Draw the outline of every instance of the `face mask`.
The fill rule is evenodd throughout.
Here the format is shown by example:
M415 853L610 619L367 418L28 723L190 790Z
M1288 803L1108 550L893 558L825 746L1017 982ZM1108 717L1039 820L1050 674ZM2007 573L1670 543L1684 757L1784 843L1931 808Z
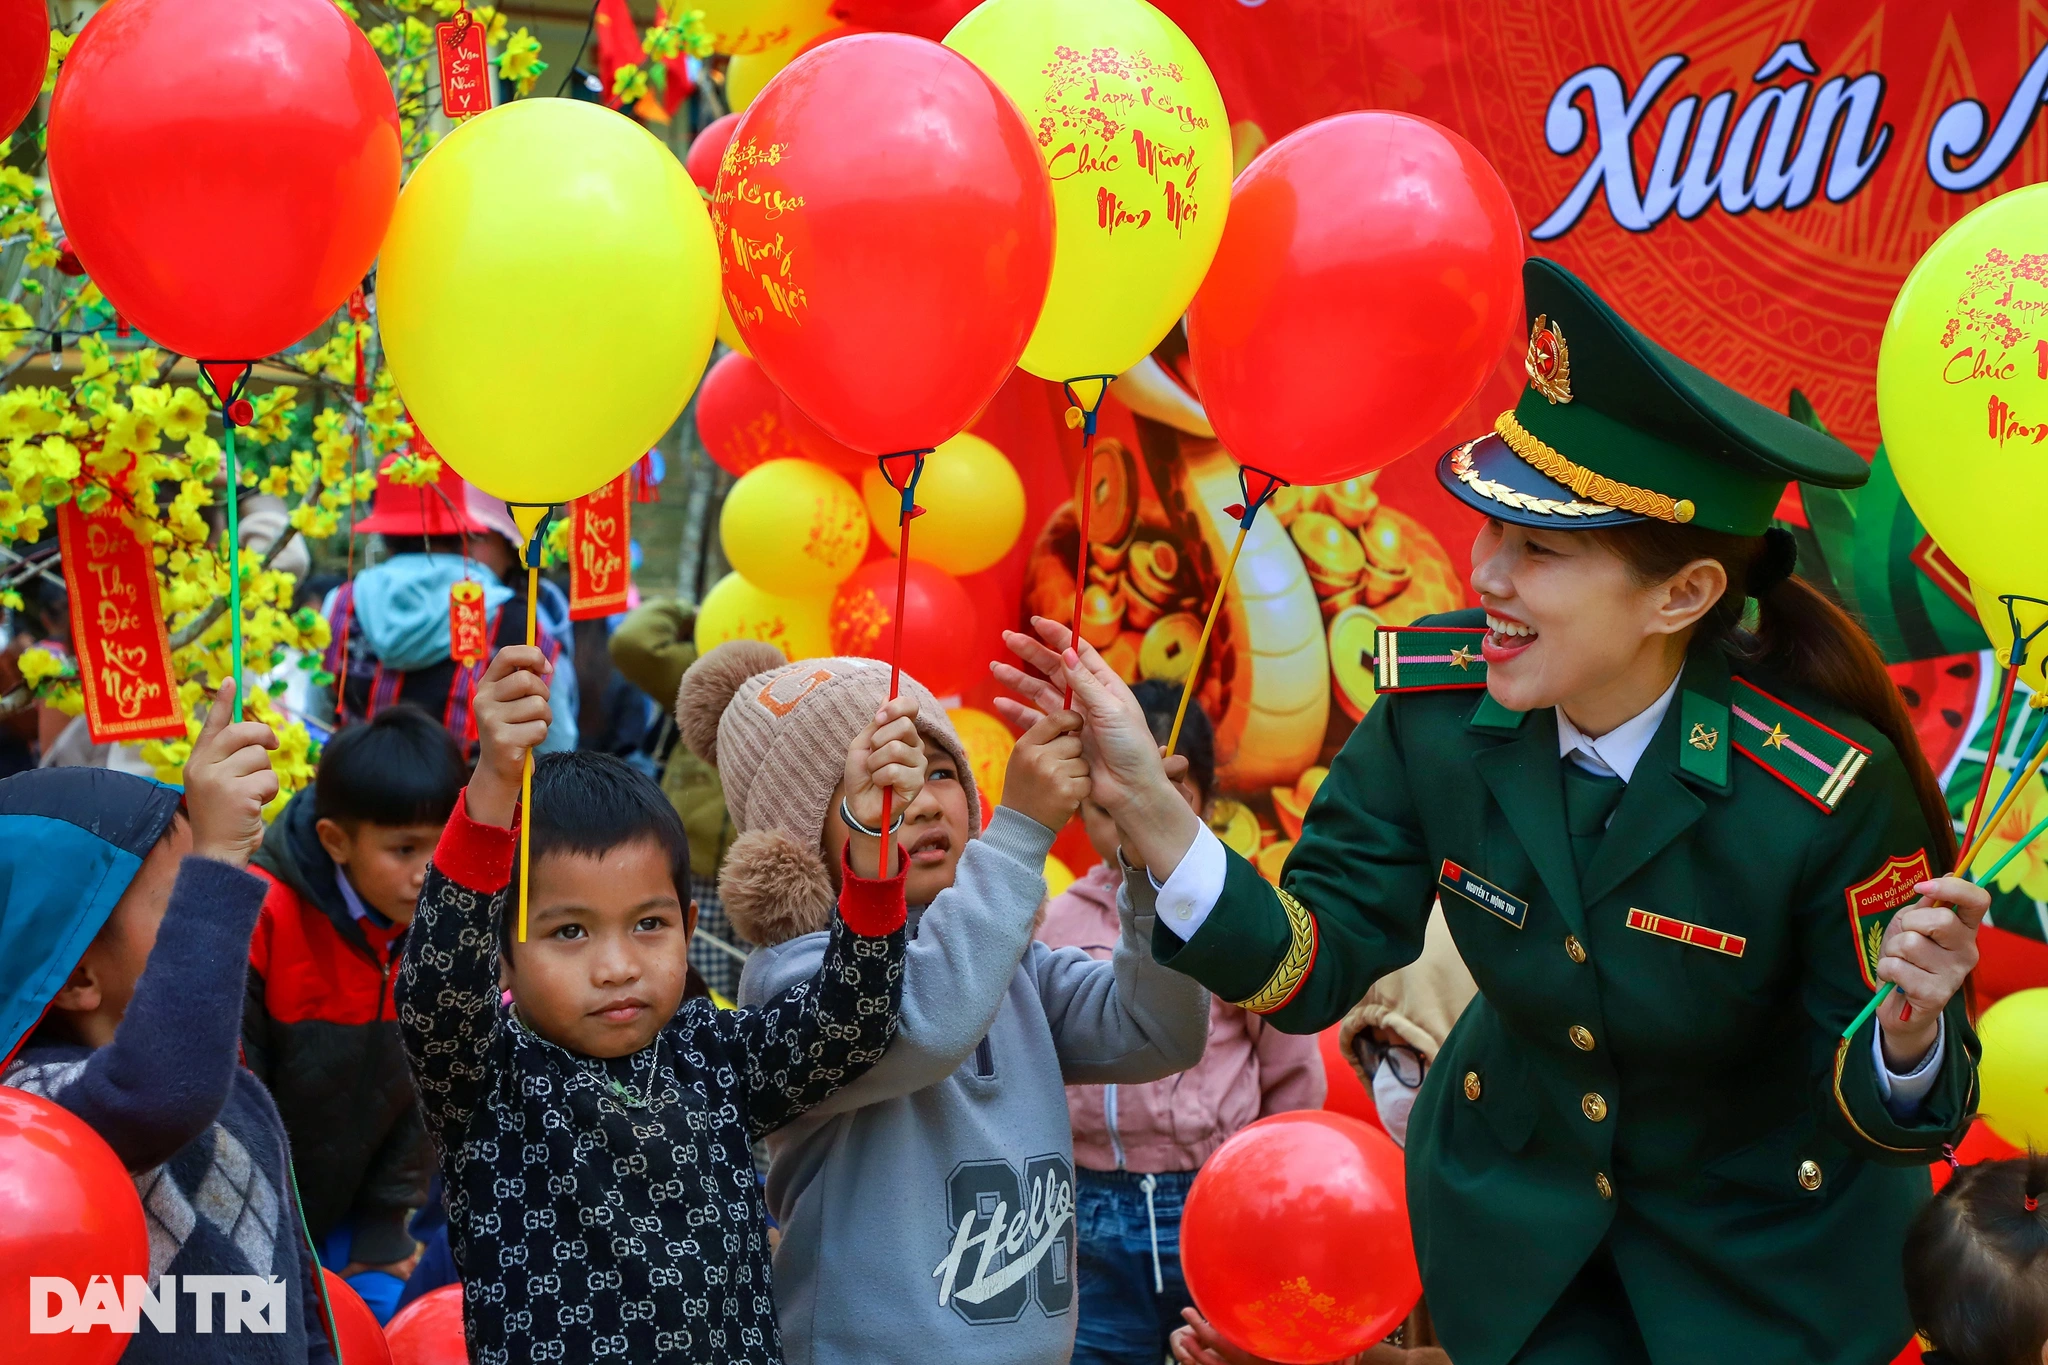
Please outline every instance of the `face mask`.
M1376 1109L1382 1126L1398 1145L1404 1147L1409 1118L1417 1092L1398 1079L1388 1059L1383 1057L1373 1076L1372 1088Z

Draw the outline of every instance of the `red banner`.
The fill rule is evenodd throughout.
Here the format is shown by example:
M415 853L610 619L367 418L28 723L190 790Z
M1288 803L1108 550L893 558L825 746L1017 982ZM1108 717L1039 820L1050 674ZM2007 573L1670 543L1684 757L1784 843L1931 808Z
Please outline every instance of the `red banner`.
M465 578L450 587L450 657L459 664L466 666L481 661L489 653L489 635L484 593L481 584Z
M58 508L61 559L69 592L72 633L91 736L98 743L185 736L187 726L170 665L170 648L151 549L135 537L117 503L109 503L91 516L81 514L74 500Z
M487 57L485 32L466 8L458 11L452 20L436 25L443 111L452 118L488 112L493 106L492 76Z
M630 531L629 471L597 491L571 502L570 553L571 564L570 613L572 620L599 619L627 609L630 584L629 555Z

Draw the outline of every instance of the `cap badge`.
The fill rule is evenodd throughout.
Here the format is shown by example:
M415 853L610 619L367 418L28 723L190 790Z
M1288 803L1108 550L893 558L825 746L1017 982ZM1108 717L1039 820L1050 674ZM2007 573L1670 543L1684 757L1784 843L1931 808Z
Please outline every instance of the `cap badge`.
M1561 329L1550 322L1546 315L1539 314L1532 327L1525 366L1531 384L1553 404L1572 402L1568 347Z

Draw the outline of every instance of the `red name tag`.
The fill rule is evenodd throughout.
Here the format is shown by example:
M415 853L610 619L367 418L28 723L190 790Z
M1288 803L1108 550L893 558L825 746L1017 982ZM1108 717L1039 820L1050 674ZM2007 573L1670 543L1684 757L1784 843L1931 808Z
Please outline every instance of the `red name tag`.
M130 529L117 502L109 502L90 517L80 512L74 500L59 507L58 524L62 565L69 592L72 633L88 723L95 743L185 736L187 725L170 664L170 649L152 552Z
M493 101L484 27L476 23L467 9L459 11L453 20L436 25L436 40L439 65L443 111L452 118L488 112L493 106Z
M630 583L629 560L630 524L629 471L595 492L571 502L570 541L571 568L570 613L572 620L598 619L626 610Z

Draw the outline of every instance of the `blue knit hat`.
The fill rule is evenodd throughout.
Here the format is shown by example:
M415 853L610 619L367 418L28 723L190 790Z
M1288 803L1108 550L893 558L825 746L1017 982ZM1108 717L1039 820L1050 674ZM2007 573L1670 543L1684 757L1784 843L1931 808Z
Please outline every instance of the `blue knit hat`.
M173 819L182 799L182 789L130 774L99 768L65 767L29 771L0 781L0 1066L10 1059L39 1021Z

